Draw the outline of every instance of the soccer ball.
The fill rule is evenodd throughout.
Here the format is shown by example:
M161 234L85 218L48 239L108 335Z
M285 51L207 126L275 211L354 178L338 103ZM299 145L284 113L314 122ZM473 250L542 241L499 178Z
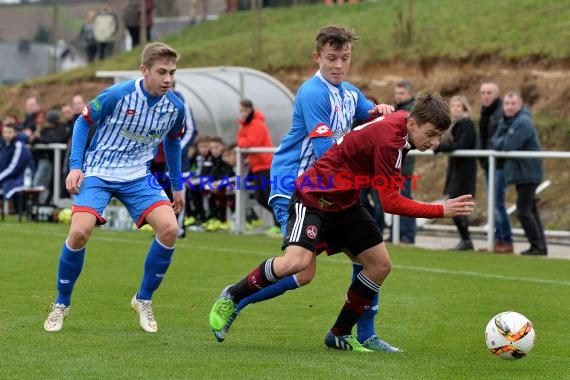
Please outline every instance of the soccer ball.
M488 323L485 330L485 341L490 352L494 355L503 359L511 360L523 358L530 352L534 345L535 339L535 333L533 325L525 316L519 313L511 311L507 311L498 314L491 319Z
M71 221L72 214L72 210L69 208L65 208L58 212L58 220L60 223L64 223L69 224Z

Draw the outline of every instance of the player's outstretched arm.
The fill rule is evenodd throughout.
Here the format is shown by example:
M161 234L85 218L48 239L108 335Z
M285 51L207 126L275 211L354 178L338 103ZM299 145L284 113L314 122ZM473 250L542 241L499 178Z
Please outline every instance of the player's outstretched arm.
M472 195L468 194L446 200L443 205L444 213L444 217L451 217L463 215L470 215L474 210L475 203L472 200Z
M395 109L392 105L386 104L377 104L379 105L375 105L373 109L369 111L370 116L381 115L386 115L391 113L395 111Z

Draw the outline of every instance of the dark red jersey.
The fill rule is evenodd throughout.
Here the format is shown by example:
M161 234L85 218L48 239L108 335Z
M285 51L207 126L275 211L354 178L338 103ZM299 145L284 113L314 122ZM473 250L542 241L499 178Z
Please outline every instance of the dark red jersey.
M298 177L296 184L296 196L303 204L327 212L335 212L347 209L358 203L360 199L360 189L372 187L378 190L383 208L386 212L405 216L430 218L443 217L443 206L426 204L414 201L400 195L399 189L403 186L404 179L401 175L401 167L407 153L412 147L408 140L406 111L399 111L392 114L380 117L358 127L344 136L310 168Z

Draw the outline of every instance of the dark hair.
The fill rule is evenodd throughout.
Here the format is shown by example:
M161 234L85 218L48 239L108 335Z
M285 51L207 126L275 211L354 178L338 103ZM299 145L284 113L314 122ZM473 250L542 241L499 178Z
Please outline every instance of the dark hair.
M451 119L449 106L447 102L443 100L439 94L435 94L431 92L427 92L417 97L414 105L408 116L414 119L419 126L429 123L435 126L438 131L446 131L449 127L451 123Z
M10 128L16 130L14 131L18 131L18 126L16 124L12 123L8 123L3 125L2 124L2 129L5 128Z
M339 50L349 44L359 39L353 32L342 26L330 25L321 28L318 33L316 37L316 49L317 53L320 52L325 45L330 44L335 50Z
M230 152L234 151L237 147L237 143L233 142L225 146L225 148L223 150L224 154L226 152Z
M253 109L254 108L253 103L251 100L248 99L244 99L240 101L240 104L242 107L249 108Z
M408 92L412 94L414 91L415 90L413 84L408 80L401 80L396 83L395 87L398 87L406 89Z

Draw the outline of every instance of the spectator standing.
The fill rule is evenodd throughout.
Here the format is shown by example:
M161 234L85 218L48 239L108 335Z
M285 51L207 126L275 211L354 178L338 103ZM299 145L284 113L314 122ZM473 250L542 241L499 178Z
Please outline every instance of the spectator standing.
M543 225L539 214L535 192L539 184L543 181L544 173L542 160L537 158L514 159L505 159L503 169L506 183L515 185L517 194L516 207L516 214L530 244L530 248L522 252L521 255L543 256L547 255L547 248ZM508 92L504 97L504 116L500 119L498 128L492 139L493 146L496 150L507 151L541 151L537 132L533 125L530 111L524 106L522 96L515 92Z
M112 7L111 3L108 1L102 1L100 10L95 17L93 29L94 35L97 45L98 58L101 60L108 58L114 54L114 46L116 35L118 31L118 18Z
M132 40L132 46L135 47L141 44L141 33L141 29L144 25L141 25L141 10L141 0L127 0L123 15L124 22ZM151 31L153 24L154 0L145 0L144 2L146 18L144 19L146 34L146 40L151 42Z
M75 119L72 106L69 104L65 104L60 107L61 116L62 120L61 121L64 126L65 126L68 137L71 137L71 132Z
M23 120L20 126L21 131L28 137L36 130L36 120L38 113L42 111L42 109L38 96L31 96L26 99L25 104L25 115Z
M394 89L395 111L404 110L410 112L415 102L415 89L411 82L407 80L402 80L397 82ZM415 218L404 216L400 216L400 243L407 244L414 244L415 240L417 227ZM402 174L406 179L401 194L408 199L412 199L412 181L411 176L413 175L415 164L415 156L407 155L402 170Z
M237 143L240 148L262 147L273 148L274 146L265 121L265 117L261 111L255 109L252 101L248 99L243 99L240 103L240 115L241 117L238 121L240 127L237 133ZM270 193L270 170L273 157L273 153L248 153L247 158L250 169L250 175L255 177L255 186L256 202L269 211L272 216L274 225L266 232L272 234L281 234L281 229L268 202Z
M499 88L497 84L492 82L484 82L480 88L480 96L482 104L479 126L478 145L478 149L493 149L492 138L498 126L500 120L503 116L503 102L499 95ZM496 159L495 182L495 208L494 212L495 220L495 237L494 252L499 253L513 253L513 247L512 232L508 214L506 210L505 201L505 197L507 186L504 175L503 168L504 160ZM489 171L487 158L483 158L479 160L484 173L485 182L488 186Z
M464 96L456 95L449 100L452 123L450 128L436 149L433 150L437 153L442 152L450 152L457 150L475 149L477 144L476 128L470 116L471 109L467 99ZM449 157L447 173L444 190L444 194L451 198L455 198L463 194L470 194L475 195L476 185L477 163L476 158L470 157ZM468 216L463 215L457 215L452 218L456 226L460 236L460 242L450 250L466 251L475 249L470 237Z
M194 24L203 22L207 21L208 11L208 0L191 0L190 17L190 24Z
M97 12L93 10L89 10L86 15L85 20L81 28L79 38L85 52L87 60L90 63L94 61L97 55L97 43L94 32L95 20Z

